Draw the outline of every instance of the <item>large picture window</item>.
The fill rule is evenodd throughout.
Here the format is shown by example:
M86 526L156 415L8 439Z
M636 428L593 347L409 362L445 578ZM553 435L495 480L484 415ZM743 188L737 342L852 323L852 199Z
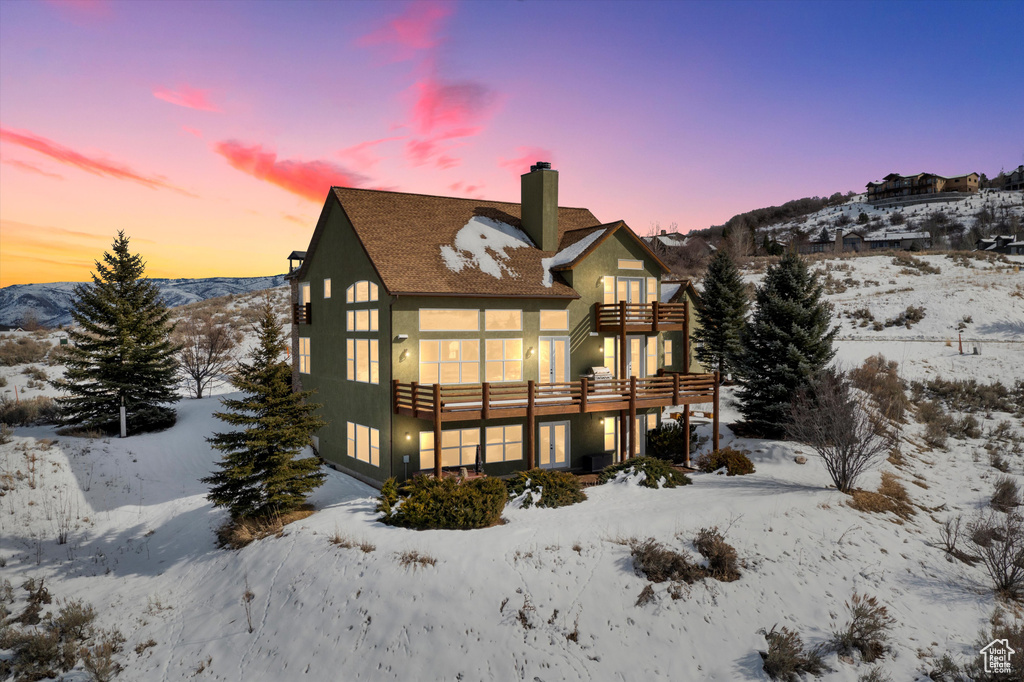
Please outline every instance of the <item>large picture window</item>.
M540 331L551 330L556 330L561 331L568 330L568 310L540 310Z
M349 380L366 383L379 384L379 342L375 339L347 339L346 344L347 376Z
M477 448L480 444L480 428L474 428L442 431L441 452L441 467L470 466L475 465ZM420 469L430 469L434 467L434 434L430 431L420 432Z
M305 374L310 374L310 338L299 337L299 372Z
M485 380L489 382L516 381L522 381L523 339L487 339L486 343L486 361Z
M351 422L347 422L347 429L348 455L356 459L379 467L380 461L379 431L380 430Z
M523 425L509 425L507 426L487 427L485 431L486 435L486 463L523 460Z
M479 383L480 367L479 339L468 340L420 340L419 345L420 360L419 365L419 382L423 384Z
M522 331L522 310L485 310L485 329L488 331Z
M374 301L378 301L378 286L374 283L366 281L358 281L346 289L346 303L358 303Z
M351 310L347 311L347 331L357 331L361 332L366 331L378 331L379 321L379 312L375 307L374 309L358 310Z
M479 331L479 310L453 309L420 309L419 314L419 331Z

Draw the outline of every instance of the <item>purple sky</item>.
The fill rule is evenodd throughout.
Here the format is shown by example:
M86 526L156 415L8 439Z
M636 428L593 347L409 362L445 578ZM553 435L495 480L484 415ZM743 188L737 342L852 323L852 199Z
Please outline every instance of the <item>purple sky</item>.
M1024 2L540 2L536 0L448 3L318 2L0 2L0 284L83 279L116 230L125 228L155 276L259 275L282 272L288 251L305 248L330 184L516 201L520 175L536 160L550 160L560 172L560 204L589 207L603 222L622 218L637 232L676 223L682 231L721 223L736 213L801 197L857 189L889 172L996 173L1024 162Z

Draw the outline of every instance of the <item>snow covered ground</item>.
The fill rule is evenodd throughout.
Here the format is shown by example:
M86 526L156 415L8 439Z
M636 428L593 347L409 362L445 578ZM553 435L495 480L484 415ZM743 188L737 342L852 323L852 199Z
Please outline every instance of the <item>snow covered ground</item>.
M932 658L948 653L961 663L976 659L975 638L996 604L982 567L949 562L937 544L939 524L954 513L968 514L986 505L997 473L980 454L983 440L950 441L950 451L928 451L915 424L908 427L904 467L884 463L860 482L865 489L877 488L882 470L895 471L920 511L910 520L852 510L808 449L791 443L738 439L725 427L723 444L748 448L758 471L744 478L696 474L693 485L662 491L616 483L587 489L588 501L564 509L507 509L504 526L474 531L410 531L377 523L372 488L328 469L327 482L312 498L319 512L287 527L283 537L261 540L239 551L217 550L213 531L226 517L212 508L198 479L212 471L216 457L203 438L223 426L212 417L218 398L181 401L177 426L166 432L120 440L59 437L50 427L19 427L12 442L0 447L0 477L13 482L0 498L0 577L18 586L29 576L44 577L55 598L82 598L96 606L101 626L116 626L127 636L121 679L130 680L600 680L763 680L760 628L786 624L814 646L847 621L846 603L854 592L874 594L895 616L891 654L880 665L895 680L919 680ZM882 323L910 305L925 307L925 317L915 325L875 331L843 316L839 360L851 365L879 352L899 362L903 376L981 377L1011 382L1024 375L1024 274L978 262L970 270L940 256L924 256L941 274L903 274L889 256L828 261L833 277L861 282L831 296L838 315L865 307ZM666 584L653 584L655 601L639 607L636 600L649 581L636 574L624 538L653 538L699 559L690 542L699 528L719 526L746 565L738 582L705 581L673 600ZM852 682L871 667L841 661L832 653L825 680ZM958 355L955 333L967 314L964 338L981 345L981 355ZM337 533L374 546L373 552L338 547L328 540ZM411 549L434 558L435 565L402 565L398 555ZM723 425L738 418L730 389L724 390ZM253 592L251 634L241 600L246 583ZM10 389L26 380L17 368L1 368ZM62 524L71 526L67 545L55 540ZM1014 460L1011 474L1024 484L1022 462ZM135 645L153 639L157 644L136 654ZM1008 414L984 418L986 429Z

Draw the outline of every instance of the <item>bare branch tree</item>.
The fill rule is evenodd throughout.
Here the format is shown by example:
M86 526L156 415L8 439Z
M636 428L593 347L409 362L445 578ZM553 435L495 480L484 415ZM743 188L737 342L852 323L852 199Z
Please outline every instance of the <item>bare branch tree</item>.
M1006 513L982 512L967 525L968 545L974 555L979 557L989 574L997 593L1009 599L1020 600L1024 594L1024 519L1016 512Z
M892 445L891 437L875 428L866 396L854 392L845 371L829 369L818 374L808 389L801 390L792 401L792 423L787 431L790 437L813 448L821 458L837 489L849 494L860 475L876 462Z
M196 398L202 398L204 393L228 371L234 361L233 350L236 345L232 331L226 323L216 320L210 312L203 311L192 313L178 324L175 331L175 341L182 346L179 352L180 367L187 389Z

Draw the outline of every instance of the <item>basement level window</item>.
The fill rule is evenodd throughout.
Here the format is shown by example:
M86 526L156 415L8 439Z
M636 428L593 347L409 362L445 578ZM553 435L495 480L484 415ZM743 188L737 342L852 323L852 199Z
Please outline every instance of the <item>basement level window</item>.
M331 278L324 278L324 291L323 295L324 299L331 299Z
M348 455L354 458L368 463L374 466L379 466L379 429L356 424L352 422L347 422L347 433Z
M618 259L618 268L628 270L640 270L644 269L644 264L642 260L624 259Z

